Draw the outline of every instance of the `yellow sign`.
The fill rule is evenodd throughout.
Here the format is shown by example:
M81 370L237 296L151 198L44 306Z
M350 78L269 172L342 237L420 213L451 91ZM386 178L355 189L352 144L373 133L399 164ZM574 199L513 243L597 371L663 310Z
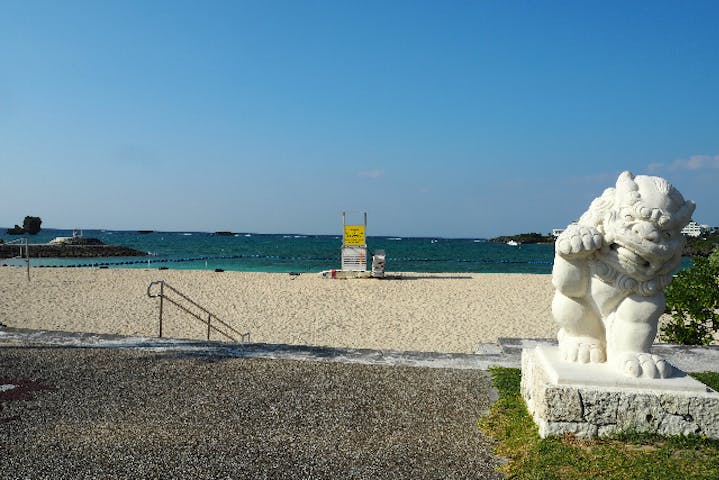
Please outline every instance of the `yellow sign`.
M365 246L365 225L344 225L344 245L349 246Z

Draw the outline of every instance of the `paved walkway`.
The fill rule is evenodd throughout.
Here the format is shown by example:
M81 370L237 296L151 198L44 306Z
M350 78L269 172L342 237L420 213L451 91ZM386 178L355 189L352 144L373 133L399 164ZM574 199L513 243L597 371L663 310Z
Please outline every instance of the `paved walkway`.
M0 350L0 476L4 479L363 479L502 479L495 469L502 461L492 453L493 440L481 433L476 424L494 399L487 372L475 369L449 369L238 357L214 347L180 348L89 348L75 345L9 343L6 334Z
M383 351L303 346L223 343L0 328L0 435L10 441L0 442L0 478L68 479L101 478L115 479L148 478L206 479L215 478L408 478L501 478L494 468L502 462L492 452L492 441L480 432L476 423L496 397L485 371L491 364L518 368L522 349L552 341L532 339L502 339L496 344L480 346L476 354L451 354ZM697 348L657 345L655 349L685 371L719 370L719 347Z
M492 366L521 368L521 349L556 343L554 339L500 338L497 344L481 344L474 354L411 352L297 345L269 344L236 344L220 342L208 342L192 340L152 338L22 329L0 327L0 346L14 344L30 344L93 348L132 348L181 351L201 355L243 358L254 358L327 361L332 362L380 365L388 365L459 369L486 369ZM662 344L655 344L652 352L663 356L676 366L687 372L719 371L719 346L696 347Z

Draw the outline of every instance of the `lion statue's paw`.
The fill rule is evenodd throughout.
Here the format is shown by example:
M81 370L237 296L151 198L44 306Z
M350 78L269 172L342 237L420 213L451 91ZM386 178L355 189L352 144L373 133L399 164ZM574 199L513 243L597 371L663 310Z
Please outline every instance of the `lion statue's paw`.
M606 361L606 354L603 342L590 337L580 336L579 337L570 335L565 332L560 338L559 346L560 352L564 360L571 362L582 363L602 363Z
M562 234L556 239L556 251L562 255L570 256L585 253L590 253L602 247L603 237L597 229L591 226L573 224L568 226Z
M646 353L641 353L627 352L620 355L617 361L618 368L626 375L637 378L667 378L672 376L674 368L668 361L657 355Z

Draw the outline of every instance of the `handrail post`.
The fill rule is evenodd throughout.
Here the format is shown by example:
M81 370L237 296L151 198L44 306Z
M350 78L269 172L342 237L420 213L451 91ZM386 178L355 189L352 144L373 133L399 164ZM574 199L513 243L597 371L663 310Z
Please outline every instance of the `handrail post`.
M27 267L27 279L29 283L30 281L30 262L29 251L28 238L25 238L25 251Z
M159 320L159 338L162 338L163 316L163 309L164 287L164 281L160 281L160 297Z

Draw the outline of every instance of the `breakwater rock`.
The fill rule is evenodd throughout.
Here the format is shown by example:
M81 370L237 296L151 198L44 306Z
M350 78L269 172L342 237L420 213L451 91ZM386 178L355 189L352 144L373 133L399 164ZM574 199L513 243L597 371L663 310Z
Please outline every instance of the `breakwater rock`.
M79 257L83 258L94 257L140 256L147 256L146 252L139 251L128 247L116 245L95 244L89 245L67 245L30 244L28 248L30 258L37 258L60 257ZM17 244L9 245L3 243L0 247L0 258L10 258L25 255L25 246Z

